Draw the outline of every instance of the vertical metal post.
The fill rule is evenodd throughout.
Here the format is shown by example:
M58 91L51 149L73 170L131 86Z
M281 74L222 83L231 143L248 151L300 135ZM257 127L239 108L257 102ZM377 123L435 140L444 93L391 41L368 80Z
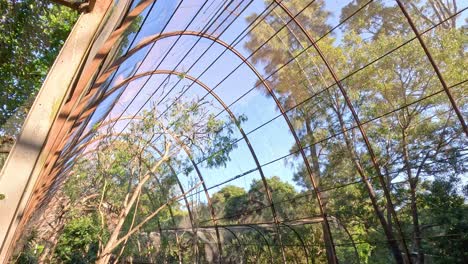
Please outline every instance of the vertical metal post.
M20 135L10 154L0 175L0 191L5 197L0 203L0 263L7 263L12 251L18 226L32 193L38 177L49 151L44 149L53 123L60 118L57 114L64 103L66 97L85 62L93 42L113 1L109 0L102 0L94 3L90 12L82 14L78 20L50 70L25 121Z

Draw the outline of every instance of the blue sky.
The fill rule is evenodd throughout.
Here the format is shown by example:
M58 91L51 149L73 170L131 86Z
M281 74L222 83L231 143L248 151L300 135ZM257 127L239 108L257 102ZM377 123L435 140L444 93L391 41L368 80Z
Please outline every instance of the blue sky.
M215 92L229 105L245 92L254 87L258 79L249 68L244 65L237 70L219 85L220 81L238 65L241 61L230 52L225 52L219 60L204 74L200 77L201 81L210 87L216 87ZM144 55L149 51L149 55L137 72L142 72L153 69L166 54L169 48L175 43L175 46L161 64L160 69L173 69L180 61L187 51L199 38L191 36L185 36L176 41L177 37L165 39L157 42L152 49L145 48L128 59L119 70L113 83L115 84L134 73L136 65L140 65ZM288 154L294 144L294 140L284 119L279 118L262 128L250 134L249 138L261 164L271 161ZM151 101L157 102L166 95L167 90L159 89L156 94L152 95L155 90L161 83L166 82L166 76L159 75L148 78L143 78L130 83L120 98L119 102L111 112L108 118L135 114L138 109L142 107L145 101L152 96ZM248 120L242 124L243 129L248 132L279 114L272 98L259 89L255 89L230 108L237 116L242 115L247 116ZM208 169L202 167L202 172L208 187L256 167L253 159L245 143L242 140L231 154L231 160L225 168ZM212 45L212 41L203 39L196 46L184 62L176 68L181 72L188 72L191 76L198 77L217 56L224 52L225 48L217 44ZM158 0L155 5L152 12L148 17L140 32L136 37L133 47L146 38L161 31L178 3L172 0ZM266 177L279 176L284 180L294 185L292 178L296 169L301 167L303 161L290 158L286 160L279 160L263 168ZM164 31L167 32L184 29L203 2L199 1L184 1ZM219 38L230 44L247 25L245 17L254 13L260 13L266 7L262 1L255 1L246 10ZM222 3L215 1L204 6L211 8L201 13L187 30L200 31L207 22L212 11ZM350 1L327 0L325 8L332 13L329 19L328 23L333 26L339 22L340 9ZM257 171L230 183L247 189L253 179L261 179ZM98 108L92 120L99 120L102 115L106 113L109 103L119 94L116 93ZM206 91L195 85L186 93L184 98L199 98L205 95ZM251 52L244 48L245 37L235 48L244 56L248 56ZM191 82L185 79L180 82L168 98L174 95ZM200 60L197 64L188 71L195 59L211 45L210 49ZM222 107L208 96L214 107L212 112L217 113ZM169 81L167 87L172 87L179 79L174 75ZM128 122L124 121L116 125L117 130L123 129ZM339 40L342 34L340 28L334 34ZM137 100L127 108L130 101L138 94ZM188 178L182 175L181 179L185 179L184 184L188 185ZM260 72L264 76L263 67L257 65ZM161 103L160 110L165 110L165 104ZM236 132L235 136L240 138L240 133ZM229 118L225 112L222 117ZM142 15L146 15L148 8ZM209 192L216 192L219 188ZM135 34L129 35L132 39ZM193 171L191 177L195 177Z

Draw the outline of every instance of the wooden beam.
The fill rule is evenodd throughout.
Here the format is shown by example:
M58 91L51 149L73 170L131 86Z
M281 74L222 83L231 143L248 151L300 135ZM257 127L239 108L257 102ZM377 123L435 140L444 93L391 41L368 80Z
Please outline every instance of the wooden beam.
M37 179L48 154L44 147L53 123L59 118L57 114L64 102L67 95L85 62L99 30L104 22L106 15L110 12L113 1L109 0L96 1L91 11L80 16L68 38L50 70L26 119L19 137L12 149L8 158L0 174L0 194L4 194L4 199L0 201L0 263L7 263L12 251L18 226L23 217L23 213L30 198Z

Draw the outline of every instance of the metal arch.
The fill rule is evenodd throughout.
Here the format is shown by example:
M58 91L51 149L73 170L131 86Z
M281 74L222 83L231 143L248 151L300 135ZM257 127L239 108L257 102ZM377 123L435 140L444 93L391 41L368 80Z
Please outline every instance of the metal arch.
M236 117L232 111L228 107L224 102L215 92L202 82L196 78L192 76L188 75L183 75L188 79L196 83L204 89L217 100L235 123L245 141L254 160L261 177L262 181L272 213L275 222L276 230L278 235L283 258L283 261L287 261L284 259L286 258L279 228L279 221L275 207L273 201L271 192L266 178L263 172L263 170L256 154L245 132L240 125ZM110 95L121 87L136 79L141 78L145 76L149 76L159 74L166 74L179 75L183 74L182 72L165 70L155 70L135 75L123 81L118 85L109 90L100 100L104 100ZM194 162L191 163L195 166L197 165ZM196 166L197 173L199 172Z
M291 230L299 239L304 251L306 258L306 263L308 264L309 262L309 256L307 248L305 242L299 233L291 226L283 222L281 224Z
M330 215L329 217L336 219L339 225L343 228L350 239L351 242L357 259L358 263L360 263L360 259L357 247L355 242L351 234L345 224L344 225L340 218L336 217L337 216L332 216Z
M406 18L411 28L415 34L421 46L436 74L443 88L443 89L447 96L461 124L466 136L468 136L468 128L463 116L455 100L454 99L452 94L440 70L420 34L407 10L400 0L396 0L399 7Z
M193 159L193 158L192 154L190 150L177 136L172 133L167 133L178 143L176 144L180 145L189 158L196 171L197 175L201 182L201 184L203 188L207 199L208 205L210 208L210 215L212 219L215 229L217 239L217 243L219 252L219 258L223 259L222 258L222 245L216 218L214 208L211 201L204 179L198 167L198 166Z
M61 134L72 127L73 123L69 118L76 109L77 102L85 92L89 83L93 81L97 72L114 45L125 31L133 22L137 16L143 12L154 0L141 0L134 8L127 13L127 15L119 25L103 42L96 52L94 57L90 57L85 67L76 82L67 100L58 113L55 121L50 130L47 141L42 150L48 152L38 177L37 183L41 182L41 185L37 184L33 187L34 192L31 195L31 199L28 203L28 211L23 212L25 216L31 215L31 211L38 207L40 202L47 191L43 189L56 177L50 173L60 154L59 148L66 135Z
M235 236L238 242L238 244L241 250L240 251L241 254L246 254L244 253L248 250L242 248L242 246L241 239L236 235L234 231L230 230L227 226L224 225L220 227L222 227L228 229L231 233L232 234ZM251 228L250 226L249 228ZM248 255L248 252L247 253Z
M172 205L168 204L168 208L173 225L176 225L174 218L173 210L172 209ZM161 227L159 219L159 215L156 219L157 219L159 229L161 237L161 240L163 235L161 231ZM155 177L157 183L160 187L162 189L160 190L164 192L163 187L161 183L157 177ZM176 244L179 250L181 250L179 241L176 234ZM146 193L150 200L153 200L149 193ZM164 196L167 197L167 195Z
M241 242L239 238L231 229L226 226L219 226L219 227L224 229L228 231L228 232L232 234L235 239L237 243L237 246L240 250L242 247L242 246ZM194 237L198 237L198 232L203 232L203 227L202 230L192 231L192 236ZM180 229L174 228L176 229L173 229L176 234ZM176 227L175 224L174 227ZM165 231L167 231L166 229ZM197 240L198 242L198 239Z
M272 250L271 249L270 244L265 236L265 234L259 229L253 225L248 224L244 225L256 231L262 238L265 242L268 248L269 253L271 261L271 263L275 263L273 256Z
M176 31L167 33L159 34L140 43L133 49L127 53L127 55L122 57L102 75L104 76L112 73L118 63L122 63L124 61L130 56L139 50L152 43L164 38L182 35L191 35L209 39L223 46L233 52L237 56L250 68L265 87L272 98L275 102L282 115L289 127L297 145L299 148L308 172L314 190L318 190L309 162L298 136L293 127L281 104L268 83L263 78L253 65L239 52L233 47L209 34L193 31ZM323 217L326 228L326 232L332 242L333 241L328 220L324 211L319 191L315 191L317 201L318 201L320 212ZM82 119L87 117L86 115L90 114L101 100L98 100L92 104L90 108L83 113ZM332 249L332 255L336 257L333 246ZM86 101L86 96L82 101ZM293 20L295 20L293 16Z
M183 196L184 202L186 205L189 216L191 226L192 230L193 233L196 234L196 232L194 224L193 215L191 210L190 205L187 199L186 195L184 195ZM183 186L179 179L179 178L173 167L170 163L170 161L167 163L171 171L171 172L176 178L177 183L180 190L183 194L185 193L184 187ZM161 151L151 145L152 148L158 152L158 154L162 155ZM198 254L198 238L195 239L197 249L195 253ZM173 219L173 223L175 227L175 222Z
M236 240L238 245L238 251L241 251L242 247L239 237L229 228L227 226L223 226L221 227L225 229L230 233L231 233Z
M398 218L391 199L390 193L386 185L374 152L366 133L362 126L362 125L356 111L349 98L343 86L337 76L335 72L310 34L298 20L291 14L290 10L277 0L274 0L288 15L295 22L311 43L326 66L328 70L332 76L346 102L346 103L352 114L353 118L356 122L362 136L364 140L370 156L374 167L376 171L384 192L387 202L390 206L392 215L394 216L398 231L402 241L408 263L412 263L411 259L409 258L410 254L406 243L406 239L404 238ZM336 252L334 255L336 256Z
M236 240L238 249L241 249L242 247L242 245L239 238L231 229L226 226L221 226L217 226L219 227L226 230L231 234L232 234L235 239ZM197 242L198 240L198 232L203 232L204 229L206 233L207 231L207 230L203 228L201 228L202 230L196 232L192 231L194 237L197 237ZM173 230L176 232L179 230L175 229ZM233 244L232 241L231 244Z

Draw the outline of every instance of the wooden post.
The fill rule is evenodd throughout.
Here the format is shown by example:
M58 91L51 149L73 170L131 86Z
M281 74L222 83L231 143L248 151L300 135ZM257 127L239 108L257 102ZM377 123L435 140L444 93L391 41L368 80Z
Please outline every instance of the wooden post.
M0 175L0 193L5 197L0 202L0 263L7 263L12 252L17 233L17 229L22 217L46 158L49 153L44 149L51 127L58 117L57 115L69 92L85 63L95 39L105 20L106 15L111 11L113 0L96 1L89 12L81 14L68 38L50 70L24 123L19 137L12 149Z

